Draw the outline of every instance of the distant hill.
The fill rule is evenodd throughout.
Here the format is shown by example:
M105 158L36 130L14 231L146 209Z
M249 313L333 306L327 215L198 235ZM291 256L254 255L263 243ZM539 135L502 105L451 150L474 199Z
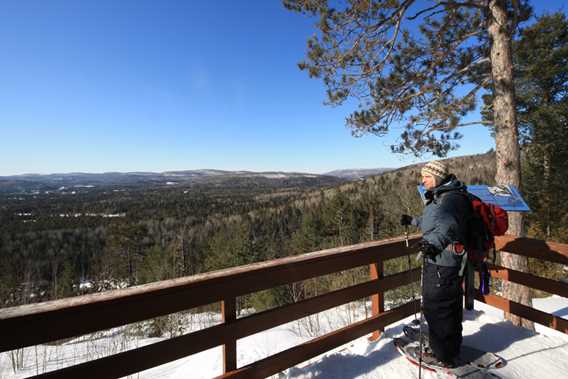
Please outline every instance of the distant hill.
M167 187L201 185L239 186L256 185L271 187L316 187L337 185L346 181L338 176L274 171L276 172L229 171L210 169L201 170L169 171L160 173L148 172L130 172L86 173L38 174L29 174L10 176L0 176L0 192L7 193L21 193L43 191L62 191L85 190L104 187Z
M324 175L334 176L348 180L354 180L382 174L389 171L393 170L393 168L374 168L370 169L343 169L330 171L323 174Z
M339 190L350 182L360 179L369 180L382 176L386 180L392 176L409 176L410 182L417 182L420 168L424 163L398 168L349 169L340 169L321 174L274 171L267 172L233 171L210 169L157 172L130 172L84 173L28 174L9 176L0 176L0 193L29 193L49 191L87 191L104 188L174 188L178 186L188 187L195 186L237 187L241 188L250 186L276 188L313 188L338 186ZM461 179L470 184L485 182L494 175L494 153L460 157L447 160L452 170L456 172ZM479 171L486 171L488 167L491 173L483 175Z

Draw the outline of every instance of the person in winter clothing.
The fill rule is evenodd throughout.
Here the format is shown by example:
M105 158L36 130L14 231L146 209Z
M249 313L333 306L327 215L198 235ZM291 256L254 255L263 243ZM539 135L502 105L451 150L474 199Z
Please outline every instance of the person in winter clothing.
M424 315L428 323L430 348L435 357L445 366L453 367L459 354L462 340L463 292L461 286L461 276L465 262L463 247L466 241L467 223L472 211L468 199L464 195L466 188L453 174L449 174L446 165L439 161L431 161L421 169L422 180L425 190L425 206L421 217L414 217L405 214L401 216L401 225L413 225L419 227L423 234L419 247L421 252L426 255L423 280L423 307Z

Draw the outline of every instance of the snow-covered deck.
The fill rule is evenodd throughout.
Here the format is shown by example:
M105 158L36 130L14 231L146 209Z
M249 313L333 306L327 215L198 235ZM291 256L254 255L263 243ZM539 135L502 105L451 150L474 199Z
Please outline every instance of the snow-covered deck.
M506 360L507 366L490 371L502 378L529 379L561 379L568 378L568 335L537 325L535 333L513 325L509 322L503 320L503 312L485 304L476 302L474 311L465 311L464 332L464 343L485 350L497 353ZM341 348L317 358L298 367L291 368L279 377L292 378L324 378L328 379L367 378L379 379L384 378L418 378L418 369L401 356L392 343L393 338L402 335L402 326L414 319L411 317L389 327L378 341L370 343L365 338L361 338ZM535 308L547 311L568 319L568 300L556 296L545 299L534 299ZM436 378L436 374L423 370L423 378Z
M568 378L568 335L536 324L537 334L503 321L503 312L484 303L476 302L474 311L465 311L464 332L464 343L499 354L507 361L507 366L491 371L503 379L561 379ZM384 378L418 378L418 370L399 354L392 342L393 338L402 335L402 326L413 320L412 316L387 328L379 340L370 343L365 336L274 376L279 379L290 378L352 379L357 378L379 379ZM24 369L14 374L11 368L8 353L0 353L0 378L22 378L74 364L90 350L104 349L121 342L120 335L109 335L96 341L72 340L62 345L54 346L43 345L37 350L33 347L27 348ZM239 367L266 357L312 339L306 329L315 324L296 321L238 340L238 363ZM133 378L166 378L170 379L211 378L222 374L222 348L218 347L129 376ZM319 314L320 332L325 333L346 323L351 316L345 307L338 307ZM556 295L547 298L533 300L534 308L568 319L568 299ZM136 341L138 347L162 340L158 338L147 338ZM435 374L423 370L423 378L436 378ZM48 358L36 357L38 351ZM358 320L365 315L356 311Z

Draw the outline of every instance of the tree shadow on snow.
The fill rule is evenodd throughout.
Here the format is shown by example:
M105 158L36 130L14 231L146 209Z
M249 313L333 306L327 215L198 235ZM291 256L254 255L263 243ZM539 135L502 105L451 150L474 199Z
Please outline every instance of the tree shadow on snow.
M512 344L516 342L536 335L536 333L524 328L515 326L509 321L503 321L496 323L488 323L481 326L480 330L473 334L463 336L463 344L478 348L490 352L498 353L506 349Z
M558 310L551 312L550 313L558 317L562 317L563 318L568 317L568 307L565 307Z
M476 309L470 310L464 309L463 312L463 321L474 321L482 315L484 314L484 312L479 310L474 310Z
M393 334L392 330L386 332L378 341L370 342L365 352L361 354L355 354L350 352L340 351L330 355L324 356L319 361L302 368L294 367L289 369L286 378L305 378L346 379L355 378L368 373L389 362L400 357L400 353L396 349L390 339ZM390 338L381 347L375 350L377 344L383 340L383 338Z

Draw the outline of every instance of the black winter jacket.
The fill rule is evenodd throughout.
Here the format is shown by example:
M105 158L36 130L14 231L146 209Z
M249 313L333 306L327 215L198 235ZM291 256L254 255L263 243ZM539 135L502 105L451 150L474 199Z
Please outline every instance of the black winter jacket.
M426 201L422 216L413 219L413 224L417 226L422 230L423 238L436 247L441 253L436 256L435 259L427 258L429 262L442 266L446 266L450 267L461 266L462 260L462 256L454 253L452 249L447 247L456 242L465 244L467 235L467 224L471 216L472 210L470 202L464 194L466 191L466 186L456 179L455 175L450 175L444 182L435 188L425 193Z

